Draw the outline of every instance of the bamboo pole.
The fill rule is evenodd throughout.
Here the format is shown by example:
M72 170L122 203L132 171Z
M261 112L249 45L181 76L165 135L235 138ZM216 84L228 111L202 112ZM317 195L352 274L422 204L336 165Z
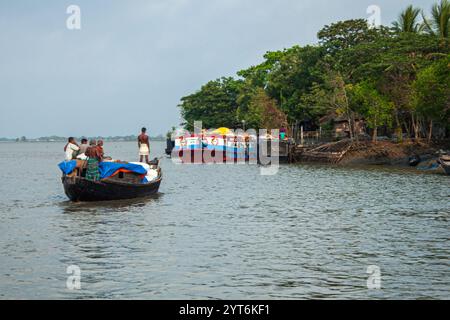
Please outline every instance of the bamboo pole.
M305 127L301 126L301 146L304 146L304 128Z

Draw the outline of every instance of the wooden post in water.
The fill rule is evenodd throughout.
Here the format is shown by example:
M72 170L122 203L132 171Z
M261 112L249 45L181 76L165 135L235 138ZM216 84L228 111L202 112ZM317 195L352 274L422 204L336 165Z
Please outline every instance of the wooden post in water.
M301 146L304 146L304 128L305 127L301 126Z

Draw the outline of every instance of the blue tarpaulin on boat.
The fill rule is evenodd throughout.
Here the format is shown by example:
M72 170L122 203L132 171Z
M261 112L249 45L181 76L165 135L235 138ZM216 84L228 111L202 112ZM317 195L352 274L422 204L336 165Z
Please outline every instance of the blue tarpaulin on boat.
M118 170L123 169L131 171L138 174L143 175L147 174L147 170L142 166L140 165L127 163L127 164L118 163L110 162L103 162L99 163L99 169L101 177L101 179L104 179L111 176Z
M118 170L122 169L130 171L142 175L146 175L147 171L143 166L135 164L126 163L102 162L99 165L99 171L102 180L111 176ZM64 161L58 165L61 170L64 174L69 174L73 172L76 167L76 161Z
M58 165L62 172L67 175L67 174L71 174L74 170L75 169L77 164L76 161L65 161L63 162L62 162Z

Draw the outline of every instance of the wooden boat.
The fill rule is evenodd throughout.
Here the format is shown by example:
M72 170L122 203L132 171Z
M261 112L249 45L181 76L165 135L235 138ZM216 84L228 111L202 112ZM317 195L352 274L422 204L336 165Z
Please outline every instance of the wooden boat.
M83 170L77 171L70 175L63 175L62 180L65 193L71 201L77 202L80 201L86 202L99 201L106 201L130 199L147 197L157 193L159 189L162 179L162 174L161 169L157 166L151 167L157 171L157 177L149 183L142 183L142 176L132 173L127 173L121 172L113 177L108 178L100 181L91 181L84 178Z
M416 155L414 155L409 158L409 166L413 167L417 167L421 162L422 161L420 156Z
M447 175L450 175L450 156L442 156L439 160L439 162L442 167Z

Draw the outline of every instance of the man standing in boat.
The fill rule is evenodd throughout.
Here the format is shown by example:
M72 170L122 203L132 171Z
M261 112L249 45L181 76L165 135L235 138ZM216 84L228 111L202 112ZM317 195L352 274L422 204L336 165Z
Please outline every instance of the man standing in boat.
M146 133L147 129L146 128L142 128L141 133L138 138L138 142L140 161L142 163L148 163L149 161L150 149L149 138Z

